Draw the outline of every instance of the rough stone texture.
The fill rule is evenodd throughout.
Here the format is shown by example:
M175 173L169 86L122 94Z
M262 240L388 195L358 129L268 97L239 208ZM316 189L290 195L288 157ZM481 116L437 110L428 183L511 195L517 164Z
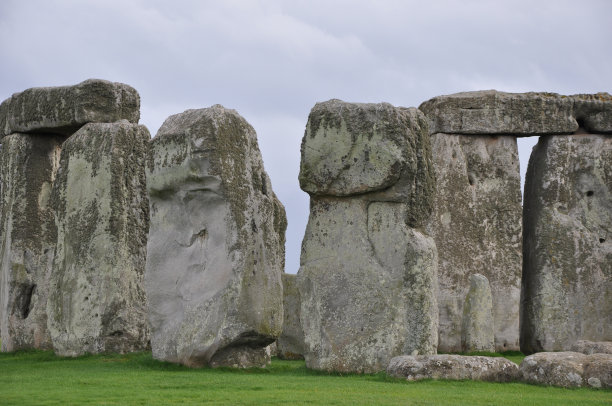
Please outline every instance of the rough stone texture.
M493 301L493 312L495 332L495 347L498 351L519 349L519 307L522 252L521 220L522 214L518 152L515 137L473 136L434 134L431 138L437 181L437 189L433 213L426 229L436 242L438 249L439 313L439 343L438 350L446 352L461 352L461 325L464 302L469 286L468 277L474 273L482 274L489 280Z
M566 387L579 387L612 388L612 354L599 354L587 355L575 352L542 352L525 357L520 366L521 377L524 382L557 386Z
M521 306L521 350L525 353L568 350L577 340L612 341L612 136L577 134L578 135L541 137L530 158L525 189L524 218L524 259Z
M301 299L301 322L304 333L306 363L309 368L340 371L371 372L383 370L393 356L416 351L422 354L435 353L437 343L436 264L437 260L435 242L420 230L430 213L434 189L434 178L426 119L417 109L393 108L387 104L352 104L334 100L315 105L310 115L303 142L300 181L302 188L311 193L310 215L303 242L298 281Z
M596 133L612 133L612 96L607 93L587 94L564 96L553 93L506 93L493 90L466 92L436 97L423 103L419 108L430 119L430 133L471 134L509 134L521 136L555 134L571 134L578 130L579 126Z
M303 359L304 349L304 336L300 322L300 310L301 306L300 295L297 285L297 276L294 274L282 274L283 290L283 304L284 318L282 332L277 341L277 353L279 358L284 359Z
M497 382L510 382L519 379L519 369L517 365L505 358L499 357L469 356L452 355L443 355L399 356L391 360L387 369L387 374L399 378L405 378L410 381L426 379L469 380L475 380Z
M86 353L139 351L146 349L148 338L145 313L146 305L143 284L146 255L146 242L149 218L145 171L149 133L145 127L123 121L110 124L87 124L63 144L60 163L52 193L52 203L55 213L58 236L47 307L49 328L55 351L61 355L74 356Z
M478 351L495 351L494 334L494 323L492 311L492 299L491 290L487 278L480 274L474 274L469 277L470 287L464 303L461 342L463 352Z
M584 340L580 340L573 344L570 350L574 352L578 352L589 355L593 354L598 353L612 354L612 341L606 341L596 342Z
M147 170L148 189L150 193L151 215L146 278L153 356L157 359L198 367L203 365L248 367L261 366L269 360L269 351L263 350L281 334L283 317L281 276L284 266L284 251L286 220L284 208L273 193L270 181L264 169L254 129L235 111L217 105L210 108L186 111L168 118L151 143L151 156Z
M46 307L48 288L48 282L56 241L56 231L53 213L48 204L52 185L57 170L63 137L44 135L13 134L3 139L0 154L0 232L2 243L0 249L0 324L2 351L12 351L26 349L51 349L51 340L48 332Z
M96 79L90 79L73 86L31 88L19 93L14 94L0 105L0 138L15 132L58 134L70 135L83 125L90 122L110 123L119 121L124 119L134 123L138 122L140 114L140 97L135 89L125 84Z

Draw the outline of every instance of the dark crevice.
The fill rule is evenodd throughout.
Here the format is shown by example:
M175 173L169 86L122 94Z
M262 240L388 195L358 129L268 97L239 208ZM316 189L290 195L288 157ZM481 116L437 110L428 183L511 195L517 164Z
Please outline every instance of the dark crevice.
M606 241L605 238L599 238L599 242L602 243L604 243Z
M22 295L19 296L18 301L18 307L20 315L22 319L26 319L30 313L31 309L31 304L32 296L35 290L36 286L35 284L31 285L26 285L23 290Z
M594 192L592 191L587 191L586 194L586 196L593 196L594 194Z

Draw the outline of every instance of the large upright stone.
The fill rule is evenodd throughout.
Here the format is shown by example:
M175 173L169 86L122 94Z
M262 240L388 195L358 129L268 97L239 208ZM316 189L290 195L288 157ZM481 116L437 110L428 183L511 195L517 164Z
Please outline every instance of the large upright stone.
M283 302L284 318L282 332L277 341L277 353L280 359L303 359L304 349L304 336L300 321L301 302L299 290L297 284L297 276L294 274L288 274L284 273L282 276L283 288Z
M474 273L482 274L488 279L492 293L495 345L496 350L519 350L519 308L522 248L521 225L522 212L518 152L516 138L511 136L471 136L444 134L431 135L433 154L437 178L437 189L433 213L426 229L435 240L438 248L439 308L439 350L447 352L461 352L461 335L464 301L469 289L469 276Z
M0 324L2 351L13 351L23 349L51 349L51 341L47 327L46 308L49 276L53 259L57 234L52 210L48 204L53 181L57 170L63 137L59 136L16 134L3 138L0 154L0 232L1 242L0 250Z
M272 190L270 180L265 172L254 129L235 111L217 105L210 108L186 111L168 118L151 143L151 156L148 166L148 189L150 193L151 215L146 278L153 356L157 359L198 367L203 365L248 367L266 365L270 356L265 347L274 342L281 332L283 316L281 275L284 267L284 249L286 222L285 211Z
M418 110L394 107L388 104L354 104L332 100L317 104L311 111L302 145L300 186L311 195L310 216L302 246L301 262L298 277L301 301L301 322L304 333L306 363L309 368L340 371L373 372L383 370L392 357L407 353L431 354L436 352L437 336L436 273L436 243L420 230L430 214L434 188L434 178L426 119Z
M146 305L143 282L146 256L146 245L149 217L145 172L149 134L145 127L122 121L110 124L87 124L63 144L59 170L53 187L52 200L57 226L57 245L51 278L48 305L48 324L55 351L61 355L74 356L86 353L139 351L146 348L148 339L145 313Z
M418 108L430 118L431 133L470 134L492 135L497 134L511 134L519 136L527 136L557 134L570 134L582 127L594 132L612 133L612 97L609 93L584 94L565 96L552 93L508 93L488 90L482 91L466 92L436 97L425 102Z
M135 89L125 84L96 79L90 79L73 86L31 88L19 93L14 94L0 104L0 138L15 132L37 133L70 135L86 123L95 122L105 123L116 122L124 119L134 123L138 122L140 114L140 97Z
M474 274L469 277L470 287L464 303L463 314L461 339L462 349L465 352L480 351L495 351L494 334L494 322L492 312L492 296L490 286L486 276L479 274Z
M524 258L521 306L521 350L525 353L569 350L577 340L612 341L612 136L602 135L577 134L569 136L541 137L530 158L525 189L524 214Z

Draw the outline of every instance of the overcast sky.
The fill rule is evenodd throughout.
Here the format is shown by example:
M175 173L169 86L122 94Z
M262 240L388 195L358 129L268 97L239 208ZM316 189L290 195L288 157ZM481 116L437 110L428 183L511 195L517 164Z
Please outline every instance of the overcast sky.
M87 78L99 78L131 84L141 94L141 121L154 136L165 118L190 108L205 108L218 103L237 110L256 128L265 164L275 191L287 209L289 224L287 232L287 273L297 273L301 243L308 215L308 196L298 187L299 148L310 108L317 102L337 98L352 102L386 102L403 106L416 106L433 96L463 91L489 89L514 92L549 91L564 94L612 92L612 0L451 1L355 1L264 1L38 0L0 0L0 100L29 87L75 84ZM520 141L521 166L524 171L534 138Z

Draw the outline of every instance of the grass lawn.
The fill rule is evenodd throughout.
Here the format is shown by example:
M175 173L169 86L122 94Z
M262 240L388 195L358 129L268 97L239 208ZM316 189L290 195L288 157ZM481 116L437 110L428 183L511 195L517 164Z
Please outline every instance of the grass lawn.
M349 405L359 404L376 405L612 405L612 391L588 389L567 389L535 386L516 383L504 384L464 381L432 381L410 382L389 378L383 373L372 375L351 375L328 374L306 370L304 361L284 361L275 359L267 369L236 370L228 369L193 369L153 360L150 353L140 353L125 355L88 356L71 359L57 357L51 352L34 352L0 353L0 405L85 405L89 404L120 405L130 404L141 405L193 404L234 405L262 404L267 405L294 404ZM517 363L522 355L506 355Z

